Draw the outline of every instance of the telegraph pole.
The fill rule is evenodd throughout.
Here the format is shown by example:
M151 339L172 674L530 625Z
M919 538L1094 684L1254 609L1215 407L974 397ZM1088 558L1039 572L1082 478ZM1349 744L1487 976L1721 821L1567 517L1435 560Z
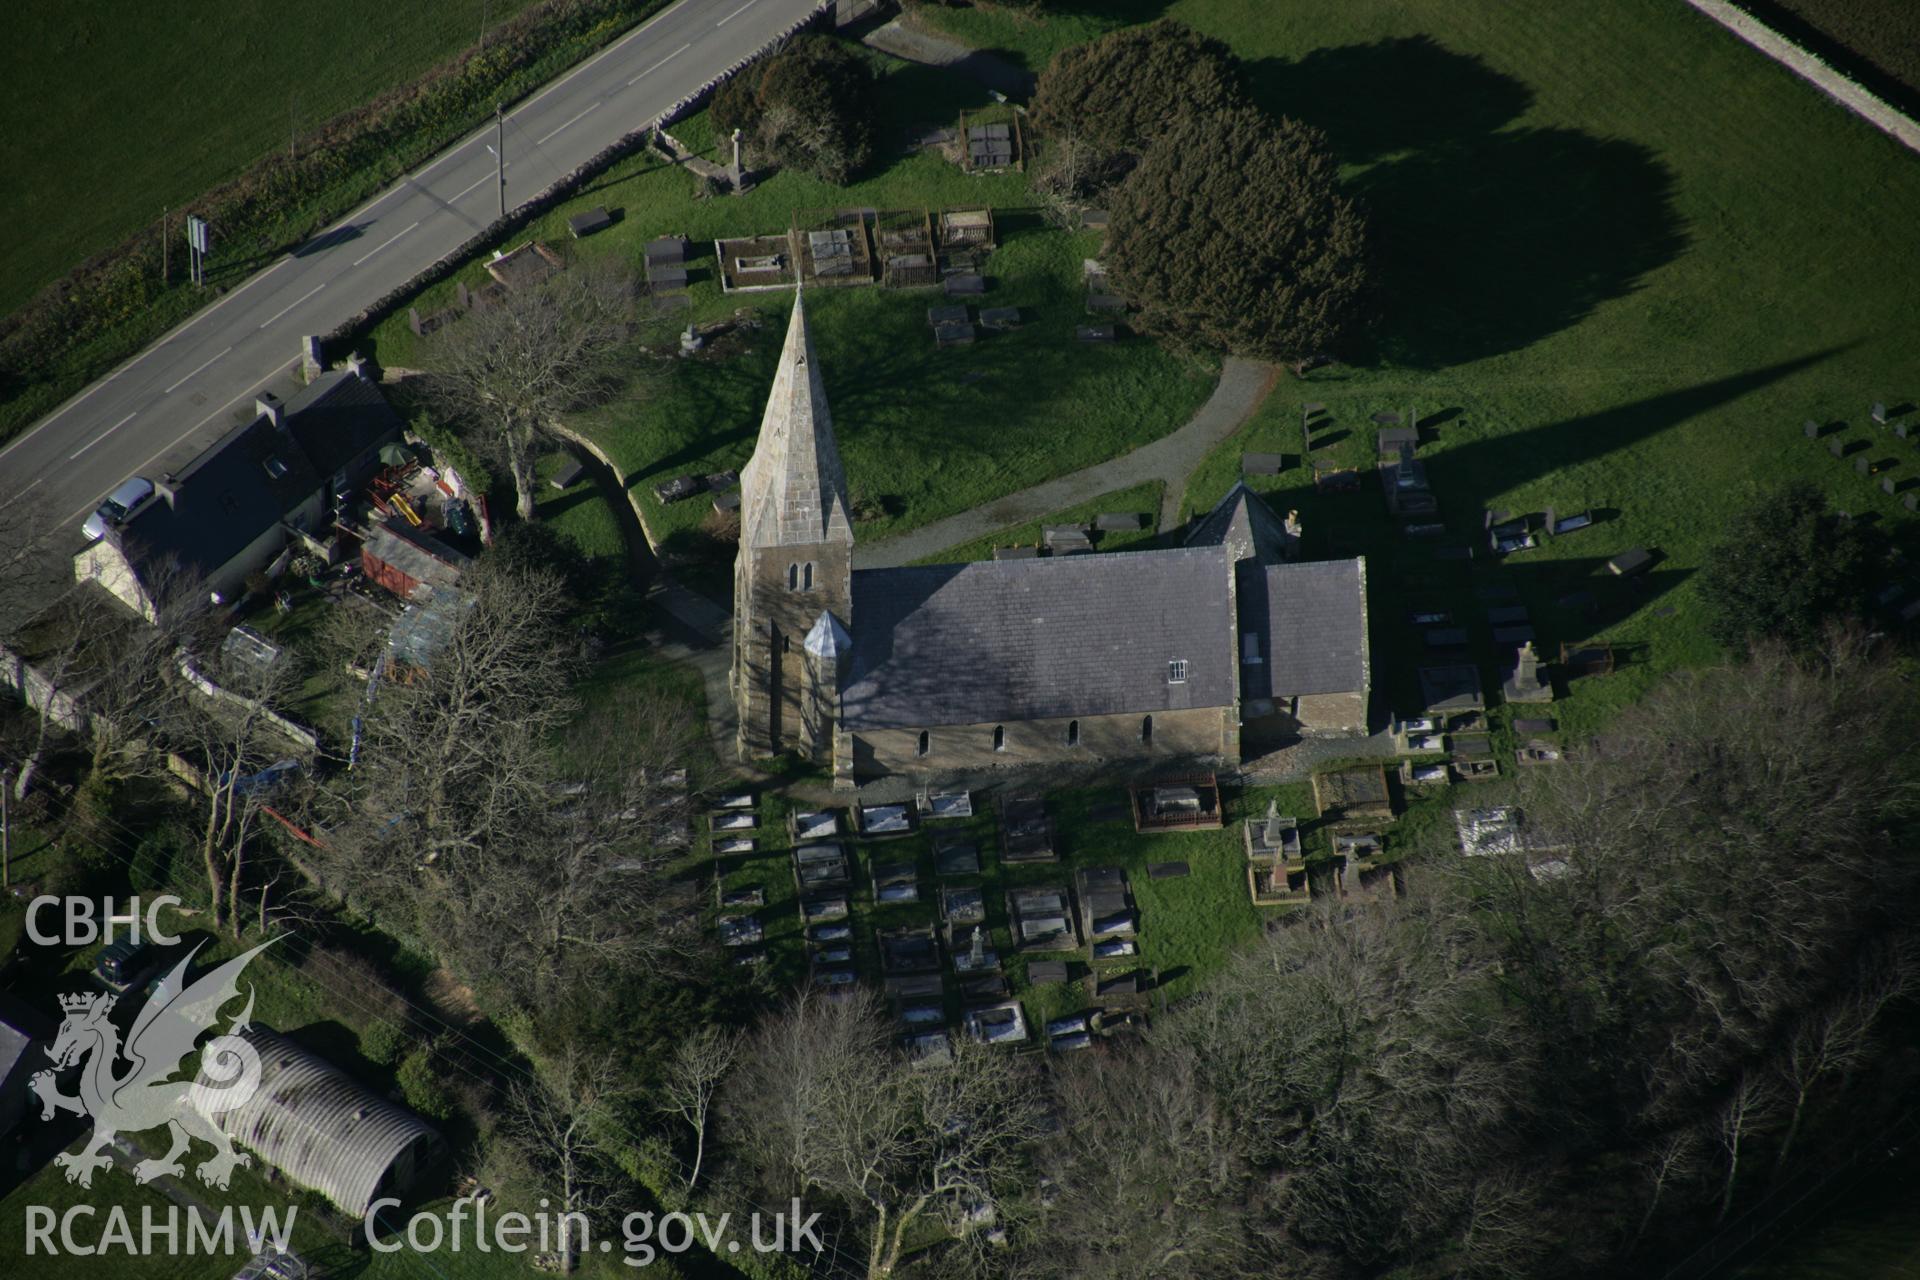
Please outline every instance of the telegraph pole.
M0 771L0 888L10 888L10 795L14 771L9 767Z
M504 120L502 106L496 103L496 144L497 182L499 202L499 218L504 219L506 212L506 186L504 174Z

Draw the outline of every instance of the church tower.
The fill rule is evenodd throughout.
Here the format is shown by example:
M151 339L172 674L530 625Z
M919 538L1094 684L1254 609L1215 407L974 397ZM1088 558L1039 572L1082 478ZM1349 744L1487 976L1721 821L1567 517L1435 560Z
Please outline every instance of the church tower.
M822 723L818 703L830 699L837 713L837 690L820 689L820 672L810 672L807 638L828 614L836 621L822 631L844 637L851 624L851 561L853 538L845 478L801 297L797 296L755 449L741 476L741 532L735 570L732 681L741 756L761 756L796 747L807 755L823 755L831 749L831 725Z

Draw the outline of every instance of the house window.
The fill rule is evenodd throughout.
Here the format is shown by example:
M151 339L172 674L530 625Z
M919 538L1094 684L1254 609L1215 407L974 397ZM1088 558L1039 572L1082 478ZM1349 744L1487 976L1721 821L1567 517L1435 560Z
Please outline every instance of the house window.
M802 585L804 590L811 590L813 585L813 570L814 566L811 562L807 562L803 568L803 580Z
M992 735L992 749L997 752L1005 750L1006 738L1004 726L995 726Z
M799 568L797 564L793 564L789 565L788 580L789 590L797 589L798 583Z
M916 754L921 757L928 755L930 747L930 735L928 731L922 730L918 736Z
M1142 743L1148 746L1152 744L1154 725L1153 717L1149 714L1143 717L1140 733Z
M1076 747L1080 745L1080 722L1076 719L1069 722L1066 732L1066 744L1070 747Z
M1188 662L1184 659L1169 660L1168 667L1168 684L1181 684L1186 682L1188 678Z
M269 455L265 460L263 466L270 478L276 480L283 478L287 473L287 466L276 456Z

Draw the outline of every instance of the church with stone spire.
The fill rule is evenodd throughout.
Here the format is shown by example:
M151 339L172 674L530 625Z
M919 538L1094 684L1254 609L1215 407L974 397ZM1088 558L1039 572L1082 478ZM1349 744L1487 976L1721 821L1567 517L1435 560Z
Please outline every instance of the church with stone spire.
M801 297L797 296L754 451L741 474L741 529L735 568L731 686L743 759L790 751L832 765L836 785L851 786L892 774L926 779L997 766L1081 761L1238 762L1243 747L1307 737L1359 736L1368 731L1368 646L1363 559L1298 562L1296 532L1242 484L1173 546L1155 550L855 571L853 521L824 384Z

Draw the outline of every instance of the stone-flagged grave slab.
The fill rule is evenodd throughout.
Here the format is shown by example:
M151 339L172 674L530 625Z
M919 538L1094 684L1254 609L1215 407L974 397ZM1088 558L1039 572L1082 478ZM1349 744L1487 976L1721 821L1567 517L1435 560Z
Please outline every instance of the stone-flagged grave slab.
M943 877L979 875L981 866L977 844L974 840L962 833L936 833L934 840L934 851L936 874Z
M1189 863L1184 861L1152 863L1148 867L1149 879L1170 879L1187 877L1190 873Z
M1055 960L1031 961L1027 968L1028 982L1033 985L1062 984L1068 981L1068 967L1066 962Z

